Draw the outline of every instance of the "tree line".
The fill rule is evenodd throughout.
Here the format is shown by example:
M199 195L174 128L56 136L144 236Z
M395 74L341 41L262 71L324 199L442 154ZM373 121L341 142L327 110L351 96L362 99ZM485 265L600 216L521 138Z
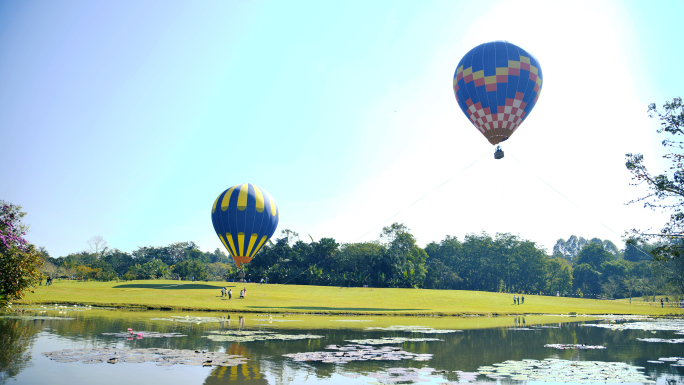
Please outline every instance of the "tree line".
M509 233L498 233L493 236L486 233L468 234L462 239L450 236L421 248L405 225L395 223L383 228L378 241L340 244L331 237L309 242L302 241L296 232L286 229L273 242L269 242L249 264L244 265L244 276L240 275L232 259L221 250L203 253L194 242L181 242L161 247L141 247L129 254L97 243L88 250L58 258L45 257L43 274L80 279L109 280L155 279L222 280L242 279L254 282L265 280L270 283L285 284L439 289L582 296L603 296L613 298L667 294L675 296L684 292L684 259L656 260L649 253L660 245L631 240L621 250L610 240L588 239L572 235L568 240L558 239L551 255L534 242Z

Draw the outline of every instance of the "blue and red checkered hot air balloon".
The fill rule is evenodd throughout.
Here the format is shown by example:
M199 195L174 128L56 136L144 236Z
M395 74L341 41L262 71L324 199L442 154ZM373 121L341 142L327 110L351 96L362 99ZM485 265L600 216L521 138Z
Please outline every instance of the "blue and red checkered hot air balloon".
M223 244L235 261L238 269L242 263L249 263L275 231L279 220L279 210L274 200L267 191L252 184L245 183L233 186L220 194L214 202L211 215L214 228Z
M523 49L507 41L496 41L482 44L469 51L459 62L453 78L453 86L456 99L461 109L471 122L487 139L491 144L496 145L509 138L529 115L538 100L543 83L542 70L535 57ZM495 154L496 159L504 156L502 150L499 157Z

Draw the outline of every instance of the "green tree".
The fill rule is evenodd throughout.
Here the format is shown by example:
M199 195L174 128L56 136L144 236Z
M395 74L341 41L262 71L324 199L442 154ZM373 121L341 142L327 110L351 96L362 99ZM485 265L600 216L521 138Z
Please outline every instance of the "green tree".
M34 287L42 277L41 269L44 258L34 245L28 243L22 236L26 234L27 228L20 220L25 215L20 206L0 201L0 308L9 306L11 302L22 297L24 291Z
M207 278L207 275L205 267L202 263L196 260L191 261L187 260L178 263L172 267L172 271L179 276L187 279L191 279L194 277L195 280L203 280Z
M427 259L427 255L424 250L417 246L414 236L410 234L409 230L404 224L394 223L391 225L383 228L380 238L386 242L386 253L380 265L383 273L385 274L384 279L387 286L392 287L421 287L426 276L425 263Z
M218 262L213 262L215 263L208 264L206 270L209 277L213 280L223 281L228 276L232 275L235 265L230 265L226 263Z
M588 264L594 270L601 272L601 267L603 263L607 262L612 260L613 258L609 252L605 250L602 244L601 245L594 243L589 243L581 249L579 253L576 258L575 265Z
M339 286L361 286L365 285L374 286L379 286L380 277L382 273L376 268L383 260L386 250L384 246L376 242L364 242L362 243L351 243L342 245L338 253L336 253L331 268L331 284Z
M625 249L623 254L626 261L634 262L645 261L649 261L653 259L651 252L655 247L647 242L638 239L632 238L626 239L625 245Z
M600 280L601 274L586 263L582 263L573 268L573 287L575 292L580 292L586 295L595 295L601 293Z
M169 266L160 260L155 259L146 263L142 265L142 271L145 279L157 279L166 277L170 274L170 270Z
M647 191L646 195L631 201L629 203L643 202L644 207L654 210L662 210L670 213L670 218L658 232L645 231L636 229L632 230L636 239L643 241L660 241L661 245L655 248L652 253L656 259L681 258L684 250L679 242L669 242L675 239L684 238L684 154L682 150L684 143L681 138L684 133L684 106L680 97L664 104L660 111L655 104L649 105L649 117L660 119L660 126L656 132L667 136L661 143L666 148L663 157L669 164L669 170L659 174L653 174L645 167L643 154L626 154L626 166L632 175L633 185L645 185Z
M553 294L557 292L561 293L572 292L573 282L573 272L569 262L561 257L555 257L548 260L546 264L545 291L547 293Z
M121 251L117 249L110 249L105 255L102 259L109 264L117 275L122 276L127 273L129 267L133 265L134 263L133 257L129 254Z
M433 242L427 245L425 250L428 255L426 266L426 275L424 287L432 289L449 289L454 290L459 289L463 286L463 281L459 276L457 272L457 264L461 257L462 249L462 245L458 238L447 235L439 244Z

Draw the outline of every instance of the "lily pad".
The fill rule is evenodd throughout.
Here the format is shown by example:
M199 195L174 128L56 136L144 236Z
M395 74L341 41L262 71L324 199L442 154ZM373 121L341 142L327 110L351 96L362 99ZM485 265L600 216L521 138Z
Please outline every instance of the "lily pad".
M414 338L392 337L385 337L378 339L371 339L349 340L344 341L349 342L356 344L376 345L391 344L398 344L408 342L438 341L444 341L436 338Z
M183 323L197 323L195 324L208 323L230 322L230 319L223 318L219 317L203 317L177 316L173 316L170 318L153 318L150 320L156 320L176 322Z
M369 360L380 361L397 361L409 359L417 361L424 361L432 358L433 354L418 354L405 351L399 348L387 347L376 348L372 346L364 345L328 345L325 349L337 351L323 351L285 354L283 356L291 358L295 361L303 362L310 361L314 361L326 363L331 363L342 364L353 361L365 361Z
M652 338L635 338L639 341L648 342L654 342L673 343L684 343L684 339L672 339Z
M296 335L275 333L270 331L256 331L234 330L228 331L212 331L208 336L202 336L213 341L224 342L245 342L269 340L291 340L314 339L323 338L324 336L309 334L302 334Z
M606 349L606 347L599 345L572 344L545 344L544 347L549 347L562 350L569 350L567 349L574 350L585 350L602 349Z
M6 316L0 316L0 318L9 319L34 320L74 320L75 318L66 317L52 316L30 315L8 315Z
M633 322L616 323L616 322L590 324L582 324L582 326L604 328L612 330L631 330L654 331L673 331L679 334L684 334L684 320L674 319L659 319L657 320L648 320Z
M186 337L188 336L178 333L165 333L142 331L128 331L130 332L110 333L102 333L102 335L107 335L124 338L129 338L133 337L134 338L138 337L145 338L152 338L175 337Z
M478 372L489 377L496 376L511 379L530 381L587 383L600 382L629 382L654 383L644 373L640 372L641 368L624 363L618 362L586 361L572 361L556 359L547 359L540 361L536 360L508 361L490 366L478 368Z
M245 363L250 359L243 356L217 352L165 349L152 348L148 349L93 348L95 349L67 349L60 351L42 353L47 357L57 362L80 362L92 364L106 362L111 364L122 363L133 363L156 362L161 366L167 366L180 364L198 366L232 366Z

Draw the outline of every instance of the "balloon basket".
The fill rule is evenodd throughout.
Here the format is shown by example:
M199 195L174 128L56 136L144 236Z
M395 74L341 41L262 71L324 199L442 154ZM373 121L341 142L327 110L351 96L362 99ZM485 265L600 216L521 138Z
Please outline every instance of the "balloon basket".
M500 159L504 158L504 152L501 148L497 146L496 150L494 154L494 159Z

